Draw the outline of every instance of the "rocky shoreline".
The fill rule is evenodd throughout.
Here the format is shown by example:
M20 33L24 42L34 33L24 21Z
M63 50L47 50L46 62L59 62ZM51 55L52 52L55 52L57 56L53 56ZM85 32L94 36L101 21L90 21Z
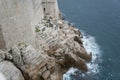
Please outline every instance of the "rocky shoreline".
M65 21L61 19L57 19L50 17L43 17L45 18L41 19L38 25L37 24L35 28L36 36L36 46L35 48L30 45L23 42L15 45L8 51L2 50L0 50L0 73L3 74L6 79L7 80L61 80L63 79L63 75L69 68L73 67L77 68L82 71L87 72L88 70L86 63L90 62L92 58L92 54L91 53L87 53L83 45L82 36L81 32L76 28Z

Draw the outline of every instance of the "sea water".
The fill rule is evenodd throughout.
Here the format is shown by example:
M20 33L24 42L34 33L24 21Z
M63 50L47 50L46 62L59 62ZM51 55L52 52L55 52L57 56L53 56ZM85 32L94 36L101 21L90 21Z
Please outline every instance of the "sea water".
M92 50L93 55L93 59L91 63L87 64L89 68L89 69L88 73L84 73L78 72L79 76L75 74L76 69L75 68L71 68L67 73L63 75L64 80L120 80L120 0L58 0L59 6L60 9L63 15L66 19L67 20L81 30L82 34L84 35L83 40L84 46L88 52L91 52ZM76 77L78 78L75 78Z

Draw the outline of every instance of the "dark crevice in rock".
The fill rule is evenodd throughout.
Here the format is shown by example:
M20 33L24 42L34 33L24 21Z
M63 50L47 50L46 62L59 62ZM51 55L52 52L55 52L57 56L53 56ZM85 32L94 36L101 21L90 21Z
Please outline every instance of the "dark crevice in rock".
M83 43L80 37L76 36L74 37L74 41L78 42L80 45L83 44Z
M0 49L7 49L6 46L6 45L3 34L2 29L2 25L0 23Z

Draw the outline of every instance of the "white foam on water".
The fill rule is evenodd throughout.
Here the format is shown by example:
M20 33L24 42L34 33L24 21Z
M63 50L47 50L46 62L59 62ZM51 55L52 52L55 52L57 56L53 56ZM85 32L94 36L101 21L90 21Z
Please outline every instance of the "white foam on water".
M79 69L74 68L70 68L63 76L63 80L71 80L70 75L73 74L75 74L73 73Z
M82 38L83 42L83 45L87 52L87 53L91 53L92 51L92 60L89 64L88 62L87 64L89 71L88 70L87 74L93 73L91 74L95 74L99 73L99 64L98 66L99 61L97 64L96 60L98 60L98 62L101 55L100 53L101 53L99 45L96 43L95 38L95 37L88 35L83 31L82 30L83 40ZM65 72L67 73L63 75L63 80L71 80L70 75L73 74L74 74L74 72L78 69L72 68L70 68L68 72Z
M99 45L96 43L95 38L95 37L88 35L84 34L86 33L82 31L83 37L82 41L83 39L83 45L87 52L90 53L92 52L92 61L91 62L87 64L89 70L88 73L99 73L99 66L97 62L94 61L98 60L98 62L101 55L101 53Z
M0 80L6 80L6 79L2 73L0 73Z

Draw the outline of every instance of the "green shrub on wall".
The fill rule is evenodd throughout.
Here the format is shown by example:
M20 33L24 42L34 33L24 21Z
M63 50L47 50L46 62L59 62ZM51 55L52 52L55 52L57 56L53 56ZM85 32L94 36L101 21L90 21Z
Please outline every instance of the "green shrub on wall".
M40 32L40 29L37 28L39 27L35 27L35 32Z

